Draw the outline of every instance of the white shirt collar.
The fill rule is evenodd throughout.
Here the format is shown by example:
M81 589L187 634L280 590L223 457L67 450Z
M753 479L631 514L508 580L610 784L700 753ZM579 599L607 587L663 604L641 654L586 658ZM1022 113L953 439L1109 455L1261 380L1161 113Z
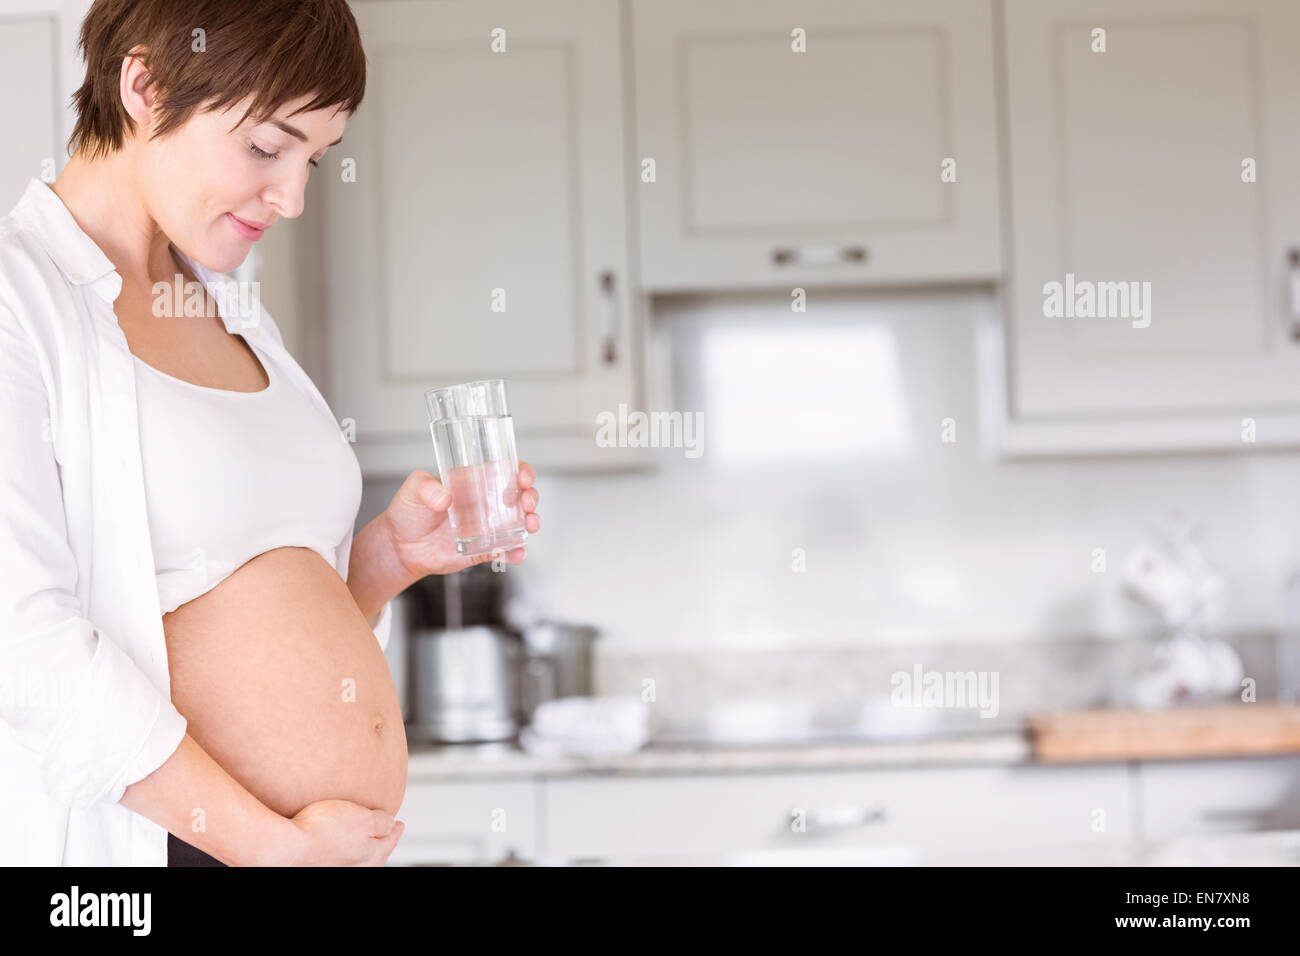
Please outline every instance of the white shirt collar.
M110 259L81 228L57 194L43 181L33 177L13 211L14 218L24 224L37 239L68 281L75 285L91 285L111 303L121 292L121 279Z

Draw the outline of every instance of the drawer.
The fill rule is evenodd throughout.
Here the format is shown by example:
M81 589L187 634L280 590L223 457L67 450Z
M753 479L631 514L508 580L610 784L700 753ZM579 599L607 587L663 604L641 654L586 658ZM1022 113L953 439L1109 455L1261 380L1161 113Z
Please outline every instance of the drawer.
M1051 843L1128 846L1134 831L1129 768L1115 764L1083 767L1024 767L928 768L901 770L552 779L539 782L546 810L543 855L552 862L580 858L685 856L767 850L893 846L972 849ZM793 827L797 817L806 823L803 833Z
M1300 755L1282 755L1270 757L1227 758L1214 760L1143 762L1139 769L1139 790L1145 840L1157 840L1190 835L1269 830L1300 829Z
M410 779L398 817L407 828L389 860L390 864L495 863L512 854L522 859L533 860L536 853L535 791L533 781L515 779L466 782L448 782Z

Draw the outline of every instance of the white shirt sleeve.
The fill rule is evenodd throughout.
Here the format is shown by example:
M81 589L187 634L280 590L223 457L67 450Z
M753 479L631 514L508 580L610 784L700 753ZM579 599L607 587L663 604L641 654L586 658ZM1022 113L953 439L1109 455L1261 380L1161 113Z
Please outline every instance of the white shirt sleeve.
M393 612L391 599L382 608L374 626L372 629L381 649L386 651L390 638ZM351 553L354 536L353 531L349 530L340 543L336 552L337 556L337 569L340 575L346 582L350 567Z
M391 600L384 605L373 629L381 649L386 651L390 638L393 613Z
M49 402L36 349L11 310L0 303L0 678L0 715L17 741L38 756L42 788L56 801L80 808L102 800L117 802L127 786L156 769L177 748L187 725L165 692L155 685L116 641L87 618L76 593L78 569L69 543L59 468L54 452Z

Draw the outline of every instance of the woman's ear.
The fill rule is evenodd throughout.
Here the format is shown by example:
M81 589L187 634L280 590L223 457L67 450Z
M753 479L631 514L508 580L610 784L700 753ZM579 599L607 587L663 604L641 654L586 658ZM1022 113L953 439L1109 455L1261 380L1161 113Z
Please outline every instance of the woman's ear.
M144 59L148 50L142 46L137 46L123 58L120 77L119 90L124 109L134 122L138 129L142 127L147 130L151 124L156 97L156 90L152 85L152 78Z

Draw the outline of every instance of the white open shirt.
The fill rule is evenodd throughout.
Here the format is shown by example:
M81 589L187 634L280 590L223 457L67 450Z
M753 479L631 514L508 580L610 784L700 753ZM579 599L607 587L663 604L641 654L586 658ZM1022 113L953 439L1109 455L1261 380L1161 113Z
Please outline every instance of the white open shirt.
M127 786L151 774L174 753L188 724L171 702L167 658L145 500L132 356L113 309L123 281L112 264L46 183L33 178L16 206L0 223L0 865L157 865L167 863L167 830L118 804ZM321 393L285 349L276 323L263 308L255 326L222 308L226 331L254 336L282 373L337 423ZM196 277L221 301L212 283L226 278L183 256ZM382 649L387 647L393 612L389 601L373 628ZM345 581L353 535L350 529L337 550L336 568Z

